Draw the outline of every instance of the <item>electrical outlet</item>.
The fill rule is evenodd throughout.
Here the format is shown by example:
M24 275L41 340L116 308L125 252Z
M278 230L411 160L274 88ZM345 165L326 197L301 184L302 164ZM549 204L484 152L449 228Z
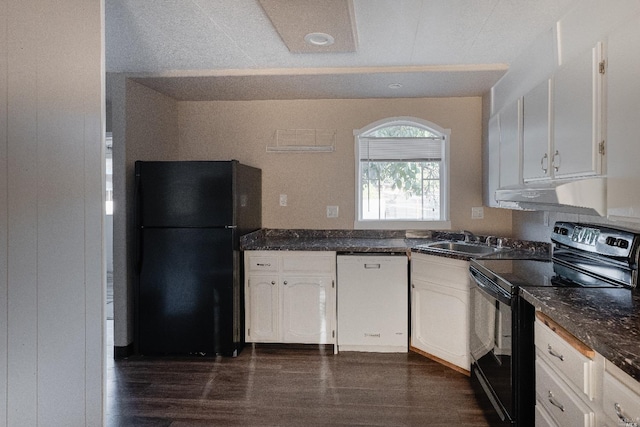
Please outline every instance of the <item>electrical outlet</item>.
M287 206L287 195L285 194L280 194L279 201L280 206Z
M337 206L327 206L326 209L326 214L327 218L336 218L338 217L339 207Z
M483 219L484 217L483 207L472 207L471 218L474 219Z

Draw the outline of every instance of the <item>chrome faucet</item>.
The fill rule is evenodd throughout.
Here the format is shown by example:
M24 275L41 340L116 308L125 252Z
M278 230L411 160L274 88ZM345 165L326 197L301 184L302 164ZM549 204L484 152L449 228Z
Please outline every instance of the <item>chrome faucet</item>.
M462 234L464 235L464 242L472 242L477 240L475 235L471 232L466 230L462 230Z
M494 236L487 236L485 240L485 242L487 246L491 246L491 243L492 239L496 239L496 237Z

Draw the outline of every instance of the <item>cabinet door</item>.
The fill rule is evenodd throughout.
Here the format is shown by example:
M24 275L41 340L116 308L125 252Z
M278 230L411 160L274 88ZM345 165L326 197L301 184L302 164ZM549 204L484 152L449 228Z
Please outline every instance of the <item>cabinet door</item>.
M533 89L523 97L523 180L527 182L535 180L546 179L550 178L550 172L549 168L550 164L550 119L549 115L550 111L550 80L546 80Z
M248 277L245 300L246 342L274 342L279 341L279 311L278 276L257 276L253 275Z
M500 148L499 152L500 158L499 166L500 188L512 186L520 184L520 170L521 162L520 158L521 134L521 101L517 100L500 112Z
M607 139L606 146L607 168L607 205L609 217L636 221L640 221L640 193L637 188L640 177L640 169L638 165L640 154L640 57L636 52L640 52L640 16L638 16L609 36L607 52Z
M282 283L282 299L283 303L282 320L282 328L283 342L330 344L335 342L335 337L333 321L335 314L335 288L331 277L305 277L283 276Z
M602 55L602 47L600 43L595 47L584 52L560 67L554 75L553 120L553 152L551 156L554 176L558 178L597 175L601 170L601 158L598 147L601 140L601 106L602 76L599 67Z
M468 291L461 291L419 280L414 279L412 286L412 323L411 340L413 346L421 350L462 368L468 371L470 366L469 358L468 329Z

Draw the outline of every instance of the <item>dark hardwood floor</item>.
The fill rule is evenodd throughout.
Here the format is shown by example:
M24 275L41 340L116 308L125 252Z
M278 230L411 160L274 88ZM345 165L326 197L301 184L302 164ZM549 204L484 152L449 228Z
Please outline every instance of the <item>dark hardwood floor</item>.
M107 426L304 426L489 426L474 397L467 377L416 354L388 354L344 352L337 355L320 348L288 348L250 345L236 358L133 358L115 361L108 354L107 405Z

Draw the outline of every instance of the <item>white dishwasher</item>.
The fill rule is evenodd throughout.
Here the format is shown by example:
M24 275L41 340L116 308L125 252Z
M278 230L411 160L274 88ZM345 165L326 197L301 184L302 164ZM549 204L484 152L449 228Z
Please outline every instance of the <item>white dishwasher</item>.
M408 352L408 260L406 254L350 254L337 256L337 342L339 351L385 352Z

